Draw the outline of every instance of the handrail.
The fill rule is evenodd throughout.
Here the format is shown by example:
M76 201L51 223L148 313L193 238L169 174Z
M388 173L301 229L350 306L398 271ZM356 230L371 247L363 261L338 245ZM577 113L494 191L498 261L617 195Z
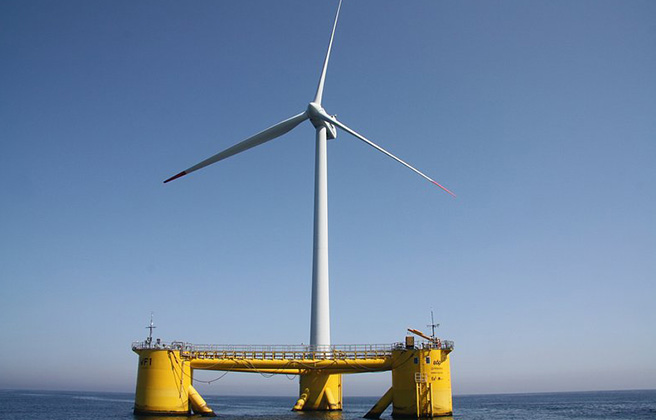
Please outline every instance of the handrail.
M240 345L218 344L195 344L178 341L174 341L170 343L142 341L132 343L132 350L153 349L161 349L178 350L189 356L193 353L195 356L206 357L270 359L348 359L381 358L390 357L393 350L407 349L403 343L381 344L353 344L322 346L300 345ZM442 340L418 342L414 349L430 349L453 350L454 346L453 341Z
M401 343L385 344L356 344L321 346L299 345L244 345L222 344L195 344L176 341L169 343L160 343L158 344L144 342L132 342L132 349L140 349L157 348L198 352L303 352L307 353L314 352L363 352L390 351L399 347Z

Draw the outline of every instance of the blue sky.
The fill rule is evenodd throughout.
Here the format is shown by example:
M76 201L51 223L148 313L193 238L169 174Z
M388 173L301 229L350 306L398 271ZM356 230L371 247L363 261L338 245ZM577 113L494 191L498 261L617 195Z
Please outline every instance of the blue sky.
M458 193L457 200L345 133L329 143L329 209L332 340L335 344L401 342L407 327L425 328L434 309L442 337L456 341L451 366L455 393L527 392L611 389L656 388L656 304L656 3L649 1L466 1L462 2L345 0L323 95L326 111ZM0 388L24 388L132 391L136 374L136 356L129 349L131 341L143 339L150 312L154 310L158 337L197 343L300 344L309 340L314 144L312 127L307 121L286 136L165 186L162 180L268 126L303 110L314 95L336 1L237 2L7 1L0 3L0 177L1 204L0 332L11 353L0 362ZM201 393L295 395L297 381L231 373ZM381 395L392 383L389 373L346 378L346 395Z

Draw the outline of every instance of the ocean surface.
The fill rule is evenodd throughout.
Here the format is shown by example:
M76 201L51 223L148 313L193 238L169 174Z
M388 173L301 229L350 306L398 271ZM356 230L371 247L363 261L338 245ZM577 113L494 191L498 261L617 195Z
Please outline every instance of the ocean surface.
M454 416L440 419L473 420L500 420L531 419L535 420L596 419L631 420L656 419L656 390L640 391L622 391L522 394L453 396ZM0 391L0 420L34 419L45 420L112 419L139 420L200 420L199 416L183 417L146 417L132 415L133 393L52 392L46 391ZM205 396L206 401L217 413L219 419L232 420L256 419L261 420L358 420L376 403L377 397L344 397L344 411L335 413L298 413L290 411L295 397L237 397ZM382 419L391 419L389 408L383 415Z

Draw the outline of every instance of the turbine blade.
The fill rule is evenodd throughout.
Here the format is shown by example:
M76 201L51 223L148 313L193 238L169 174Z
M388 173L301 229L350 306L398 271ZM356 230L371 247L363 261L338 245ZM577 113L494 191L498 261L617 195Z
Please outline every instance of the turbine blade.
M290 131L302 122L308 118L306 112L303 112L270 127L221 152L220 152L201 162L183 171L164 181L166 183L212 164L249 149L281 136Z
M324 85L328 64L332 46L337 23L341 7L342 0L340 0L338 6L330 39L329 44L323 66L315 97L314 102L320 105L321 104Z
M340 128L374 148L402 164L421 176L434 184L452 196L457 197L454 193L437 182L423 173L406 162L387 151L353 130L333 117L322 112L321 116L324 120L331 123Z

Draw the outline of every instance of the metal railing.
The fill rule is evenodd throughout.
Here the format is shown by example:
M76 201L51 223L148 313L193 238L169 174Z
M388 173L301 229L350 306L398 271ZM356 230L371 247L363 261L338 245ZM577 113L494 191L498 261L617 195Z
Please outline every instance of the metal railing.
M232 345L210 344L193 344L179 341L175 341L170 343L142 341L132 343L132 350L153 349L165 349L181 351L183 357L203 359L245 359L268 360L320 360L325 359L346 360L378 359L391 357L393 350L407 349L403 343L383 344L361 344L321 346L299 345ZM430 349L453 350L454 346L452 341L443 340L418 342L414 348L419 349Z
M415 377L415 383L427 383L428 379L428 375L425 373L417 372L416 371L414 375Z
M229 345L207 344L194 344L181 342L163 343L149 343L144 341L132 343L132 350L149 349L168 349L181 351L183 356L202 359L247 359L270 360L299 360L332 359L352 360L365 359L377 359L391 357L393 349L399 348L400 343L386 344L333 345L329 346L289 345Z
M166 343L158 341L154 342L150 342L146 340L147 341L138 341L132 342L131 346L132 350L155 349L162 349L177 350L181 349L175 345L179 342Z
M267 360L323 360L327 359L340 360L353 360L390 358L395 345L383 344L365 344L361 345L339 345L323 346L289 345L188 345L182 353L187 353L189 357L203 359L244 359Z
M448 350L451 351L454 349L454 342L446 340L438 340L434 341L423 341L416 345L415 348L432 349Z

